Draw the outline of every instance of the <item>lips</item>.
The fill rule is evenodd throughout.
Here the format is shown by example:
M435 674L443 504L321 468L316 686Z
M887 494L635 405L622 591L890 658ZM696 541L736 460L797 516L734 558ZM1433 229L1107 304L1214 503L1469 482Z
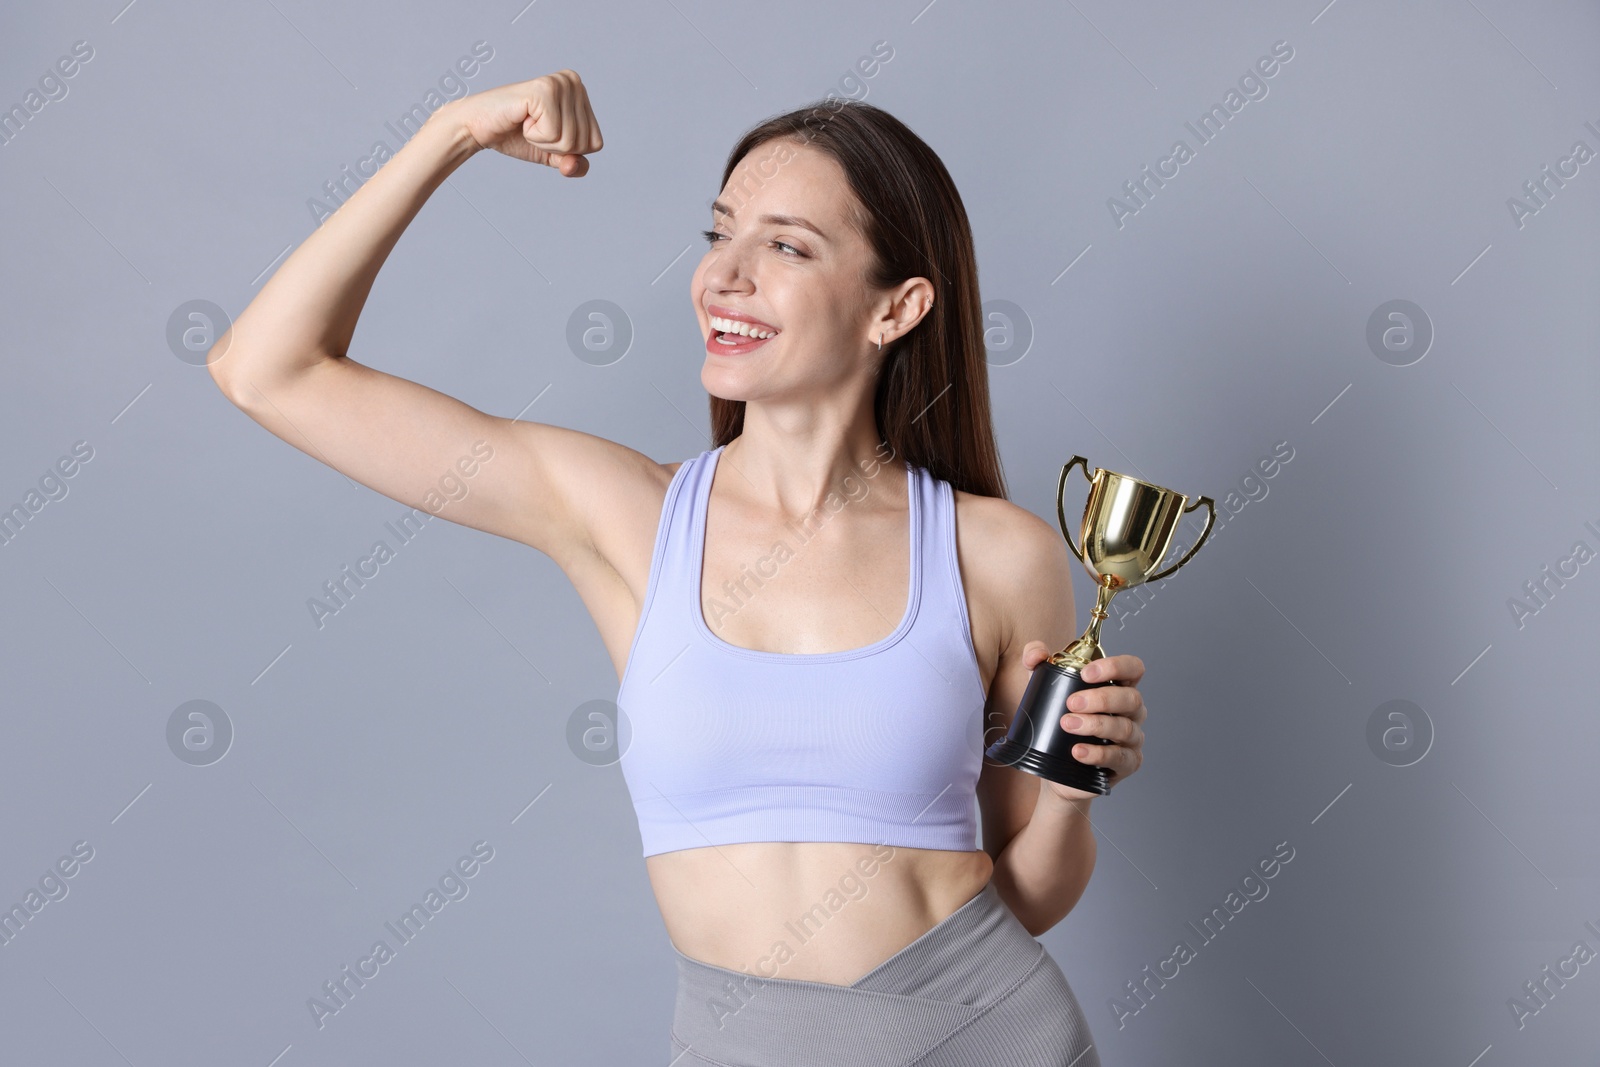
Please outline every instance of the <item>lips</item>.
M777 327L731 308L713 304L706 307L709 317L744 323L757 330L773 333L774 337L764 338L754 338L732 333L722 333L713 325L707 337L706 348L709 353L726 356L747 354L782 333ZM739 338L733 344L724 339Z
M738 343L729 344L719 338L734 337L739 335L721 334L713 330L708 335L705 348L709 354L721 356L740 356L751 352L776 338L741 338Z
M779 328L730 307L712 304L707 306L706 310L709 316L741 322L764 331L776 333Z

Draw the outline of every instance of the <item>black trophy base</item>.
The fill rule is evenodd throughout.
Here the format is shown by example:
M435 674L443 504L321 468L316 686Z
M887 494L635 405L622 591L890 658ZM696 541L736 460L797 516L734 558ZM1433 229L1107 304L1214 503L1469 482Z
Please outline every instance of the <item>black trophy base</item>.
M1110 792L1111 772L1103 767L1082 763L1070 754L1076 743L1103 745L1109 743L1106 739L1069 733L1060 724L1069 696L1081 690L1116 684L1111 681L1090 683L1083 680L1077 670L1056 665L1047 660L1034 669L1028 686L1020 701L1007 736L988 747L984 755L1000 764L1011 766L1065 786L1103 796Z

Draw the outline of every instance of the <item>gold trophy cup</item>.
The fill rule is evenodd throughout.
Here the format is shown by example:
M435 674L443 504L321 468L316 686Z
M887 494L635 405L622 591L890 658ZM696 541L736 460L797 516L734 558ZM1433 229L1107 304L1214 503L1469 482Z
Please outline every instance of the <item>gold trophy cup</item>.
M1191 505L1184 494L1098 467L1091 477L1084 456L1074 456L1062 469L1057 486L1058 520L1070 550L1096 581L1097 597L1090 621L1083 635L1036 666L1014 715L1007 736L987 748L986 757L1064 785L1100 795L1109 793L1110 770L1080 762L1070 754L1075 743L1109 744L1106 739L1069 733L1059 724L1069 697L1078 690L1116 684L1112 681L1085 682L1079 673L1085 665L1104 656L1098 636L1112 596L1122 589L1164 579L1188 562L1208 537L1215 520L1214 500L1202 495ZM1062 501L1070 470L1080 463L1090 483L1079 534L1082 550L1073 542ZM1158 571L1183 515L1203 505L1209 512L1199 538L1175 564Z

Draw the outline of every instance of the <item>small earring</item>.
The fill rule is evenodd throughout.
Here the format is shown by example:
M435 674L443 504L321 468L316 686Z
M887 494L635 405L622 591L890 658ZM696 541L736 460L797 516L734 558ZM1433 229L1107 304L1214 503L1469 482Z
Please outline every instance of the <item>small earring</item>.
M880 336L878 342L877 348L881 353L882 345L882 339L883 335L880 331Z

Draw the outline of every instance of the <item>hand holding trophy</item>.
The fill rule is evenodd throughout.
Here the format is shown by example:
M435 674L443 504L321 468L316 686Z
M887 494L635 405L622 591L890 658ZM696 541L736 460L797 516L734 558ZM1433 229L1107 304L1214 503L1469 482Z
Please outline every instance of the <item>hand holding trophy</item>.
M1058 521L1071 551L1096 581L1097 597L1085 634L1035 667L1005 738L988 747L986 757L1066 786L1103 796L1110 790L1108 769L1083 763L1071 756L1074 743L1107 744L1103 738L1068 733L1060 723L1070 696L1079 690L1115 684L1111 681L1086 682L1079 672L1092 661L1105 657L1098 636L1112 596L1120 590L1168 577L1189 561L1208 537L1215 520L1214 500L1202 495L1191 505L1183 494L1099 467L1091 477L1084 456L1074 456L1062 469L1057 486ZM1183 515L1203 505L1209 510L1205 525L1194 545L1172 566L1158 571ZM1079 533L1081 551L1068 529L1063 500L1070 469L1081 464L1090 485Z

